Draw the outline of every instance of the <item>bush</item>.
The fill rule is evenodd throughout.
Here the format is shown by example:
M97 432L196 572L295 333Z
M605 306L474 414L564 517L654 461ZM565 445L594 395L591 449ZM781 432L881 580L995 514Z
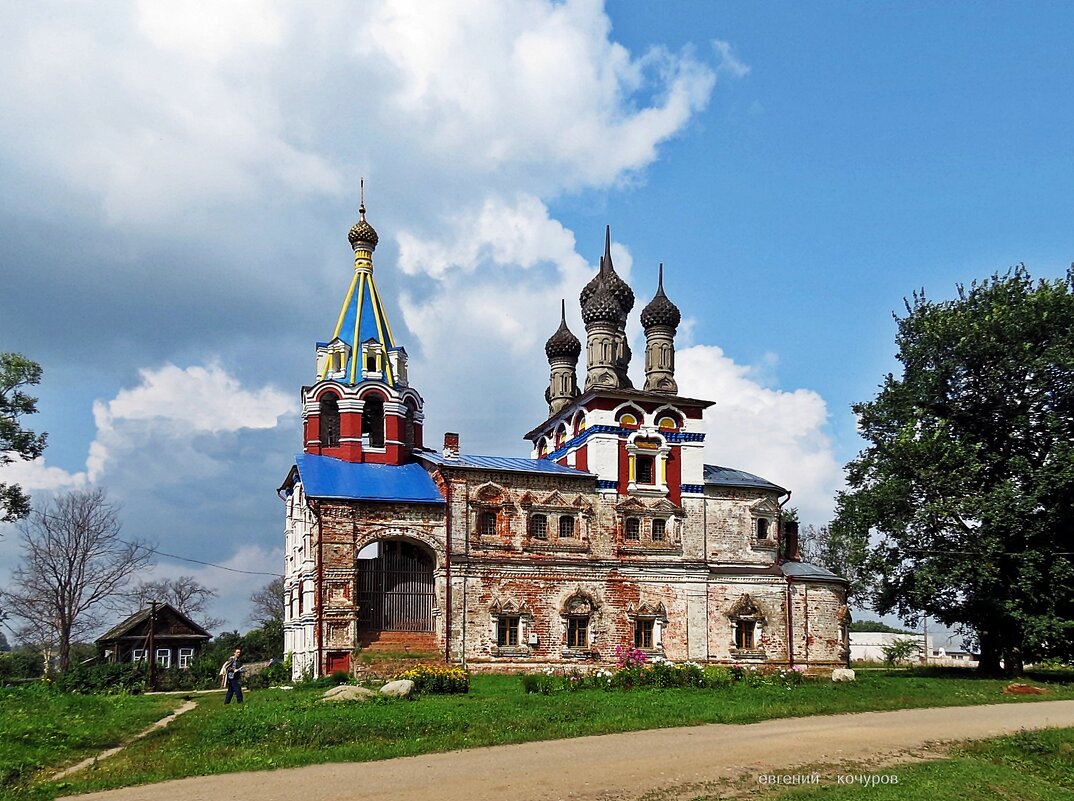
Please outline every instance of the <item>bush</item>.
M108 663L96 665L77 665L70 668L67 672L56 677L54 683L55 688L63 692L82 694L111 694L118 693L137 694L145 691L147 679L147 667L145 663L127 663ZM158 670L158 678L167 671Z
M414 682L416 691L420 693L439 694L464 694L469 692L469 673L460 667L441 665L431 665L419 664L396 675L395 680L408 679Z
M785 668L734 665L730 666L703 665L692 661L675 664L659 656L650 656L631 648L616 650L619 665L617 669L602 668L585 675L574 667L561 672L549 667L541 674L526 674L520 677L525 692L543 694L584 689L625 690L648 687L661 689L689 687L719 689L739 683L749 687L778 686L789 688L798 686L804 681L804 667Z

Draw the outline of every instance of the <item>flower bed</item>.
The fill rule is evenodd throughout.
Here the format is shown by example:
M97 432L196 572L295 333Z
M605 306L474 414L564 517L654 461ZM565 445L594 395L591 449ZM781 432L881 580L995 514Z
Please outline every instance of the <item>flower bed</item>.
M429 694L468 694L470 685L468 672L461 668L452 666L419 664L397 674L394 678L398 680L403 679L408 679L414 682L417 692Z
M767 686L796 687L803 683L805 668L800 666L792 668L734 665L704 665L691 661L675 663L632 647L616 647L617 665L615 669L603 668L588 673L575 668L560 669L548 668L537 674L525 674L520 677L526 693L550 694L556 692L587 689L622 690L646 687L661 688L695 687L700 688L724 688L740 683L748 687Z

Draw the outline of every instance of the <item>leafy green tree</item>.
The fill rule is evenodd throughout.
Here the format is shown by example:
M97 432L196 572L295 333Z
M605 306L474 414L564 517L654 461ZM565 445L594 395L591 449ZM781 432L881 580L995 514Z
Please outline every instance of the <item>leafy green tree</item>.
M889 667L894 667L916 658L921 650L919 643L912 639L906 638L896 640L890 644L882 647L881 651L883 655L885 665Z
M1019 674L1024 661L1048 657L1071 658L1074 648L1074 265L1063 280L1034 282L1023 266L959 290L957 299L937 303L916 292L898 323L897 344L902 376L887 375L875 400L853 406L867 447L848 467L848 491L839 495L833 531L865 548L872 536L871 565L880 575L871 603L880 614L894 611L912 625L925 613L946 625L974 631L981 650L981 670L999 671L1001 657L1008 673Z
M38 364L16 353L0 353L0 466L7 465L18 459L31 459L39 457L44 450L47 434L37 434L23 427L20 418L36 412L36 398L26 394L22 389L39 383L42 371ZM0 522L12 522L26 517L30 511L29 498L17 484L0 483Z

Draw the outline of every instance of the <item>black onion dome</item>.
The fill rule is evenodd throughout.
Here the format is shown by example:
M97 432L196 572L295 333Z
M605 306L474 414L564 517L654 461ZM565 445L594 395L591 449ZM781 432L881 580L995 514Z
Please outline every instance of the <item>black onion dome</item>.
M617 300L608 289L602 282L581 308L582 319L586 325L600 321L618 324L624 316L622 308Z
M569 357L577 360L581 352L581 344L578 338L568 329L565 319L565 301L561 301L561 321L557 330L547 341L545 345L546 356L550 360L559 357Z
M605 252L600 261L600 268L597 275L592 278L581 291L579 298L580 304L584 307L600 285L604 285L621 308L624 318L633 308L635 301L634 293L627 283L615 272L610 251L610 226L606 226L606 235Z
M675 329L681 320L680 310L670 300L666 295L663 288L662 279L663 268L661 263L657 293L641 312L640 318L644 329L648 329L655 326L665 326Z

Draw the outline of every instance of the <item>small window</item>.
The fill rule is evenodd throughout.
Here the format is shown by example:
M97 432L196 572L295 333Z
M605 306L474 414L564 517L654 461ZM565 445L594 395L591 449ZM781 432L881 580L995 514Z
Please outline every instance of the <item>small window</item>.
M658 428L664 431L675 431L678 427L678 422L673 418L669 416L664 416L658 422Z
M630 540L640 540L640 519L636 518L627 518L625 529L625 539Z
M589 616L583 617L567 617L567 648L586 648L588 645L588 638Z
M637 418L633 414L625 413L620 416L619 421L620 425L624 427L636 427L638 424Z
M756 625L755 621L738 620L735 633L735 640L736 648L740 650L753 650L755 647L755 629Z
M146 649L132 649L131 654L131 662L140 662L146 660Z
M768 539L770 522L767 518L758 518L756 522L756 533L757 539Z
M479 516L478 525L478 531L480 536L485 537L492 537L496 535L497 531L496 523L497 519L495 512L481 512Z
M655 619L636 619L634 626L634 644L636 648L647 650L652 650L654 647L654 637Z
M534 514L529 519L529 535L532 539L547 540L547 517L542 514Z
M171 650L167 648L158 648L156 651L156 662L160 667L169 668L171 664Z
M573 538L575 533L575 521L573 517L565 516L561 516L559 519L559 538Z
M654 458L650 456L638 456L636 459L636 483L643 484L654 484Z
M500 647L516 647L519 643L520 616L500 615L497 621L497 645Z
M178 656L178 666L182 669L186 669L190 667L193 661L194 649L192 648L180 648Z
M663 519L654 519L652 522L652 541L664 541L666 537L666 525L667 521Z
M373 353L367 353L366 357L365 368L366 372L377 372L377 356Z

